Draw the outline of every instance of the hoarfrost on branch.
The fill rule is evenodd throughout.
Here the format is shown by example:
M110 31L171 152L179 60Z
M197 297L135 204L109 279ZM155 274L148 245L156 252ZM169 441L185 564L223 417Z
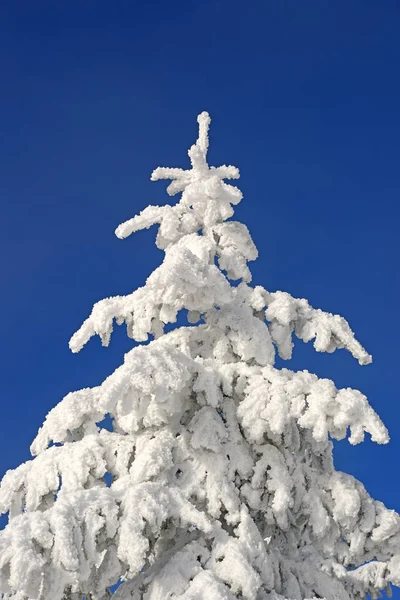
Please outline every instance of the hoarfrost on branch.
M168 194L182 193L176 205L150 206L115 230L119 239L157 224L157 246L165 252L164 262L149 276L144 286L129 295L102 299L70 341L70 349L77 353L95 334L108 346L115 323L126 325L128 336L137 342L152 340L147 346L137 346L125 355L124 363L99 386L70 393L51 411L31 446L33 459L6 473L0 487L0 509L10 520L0 535L0 591L4 598L18 600L104 600L111 597L110 586L121 581L114 600L234 600L301 600L305 599L356 600L400 584L400 516L369 496L361 482L333 468L331 439L348 438L353 445L363 441L366 432L379 444L388 442L387 430L360 390L337 389L332 381L304 372L274 368L276 351L282 359L291 359L294 336L313 345L319 353L345 348L363 365L372 361L343 318L310 306L308 302L281 291L270 292L260 286L252 287L248 262L257 259L257 250L245 225L229 220L242 197L241 190L225 181L239 178L236 166L209 167L207 162L209 114L198 116L199 137L189 151L191 169L156 168L151 180L169 179ZM163 328L185 310L189 324L165 334ZM112 420L112 432L98 425L108 415Z

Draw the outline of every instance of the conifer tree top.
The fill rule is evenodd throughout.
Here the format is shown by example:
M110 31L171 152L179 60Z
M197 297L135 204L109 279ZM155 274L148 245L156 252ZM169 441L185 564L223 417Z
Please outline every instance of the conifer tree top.
M116 230L116 235L122 239L137 231L159 224L156 245L161 249L168 250L167 265L162 265L149 278L146 285L124 299L117 297L98 302L94 307L91 315L70 340L70 349L76 353L96 333L101 337L103 345L108 345L114 318L119 325L126 321L129 335L137 341L146 341L149 333L156 337L162 334L164 324L175 321L180 308L188 308L192 318L216 305L220 306L232 300L232 292L225 277L221 278L210 265L217 257L219 268L225 271L228 279L250 282L252 277L246 262L257 259L258 253L246 226L237 222L222 223L234 215L233 206L241 201L243 193L235 186L227 184L222 180L239 178L239 170L233 166L209 167L207 161L209 142L209 128L211 120L207 111L198 115L199 133L197 141L188 151L192 167L189 171L178 168L158 167L152 173L150 180L173 179L166 191L172 196L182 191L182 195L177 205L149 206L138 215L120 225ZM315 350L332 352L337 348L346 348L363 365L370 363L372 358L355 338L347 322L342 317L312 309L306 300L296 300L285 293L279 292L270 296L268 312L271 318L278 320L281 337L288 326L296 335L305 341L315 338ZM185 293L184 275L193 282L197 281L197 293L206 281L198 275L204 270L203 258L206 254L208 260L207 273L209 281L202 293L202 302L191 302L186 306L182 298L174 297L168 305L160 296L161 313L154 309L154 282L159 291L167 280L171 283L171 272L176 279L175 286L176 292ZM291 357L291 342L280 343L278 342L280 356L286 359ZM144 328L139 326L145 300L148 299L148 313ZM134 305L140 303L135 324L129 320ZM267 362L273 362L271 350ZM213 302L207 302L207 293ZM274 332L278 336L278 325ZM149 314L153 315L149 324Z
M151 176L152 181L164 179L169 179L173 182L167 187L167 191L170 196L183 192L182 197L179 203L179 210L185 212L190 208L197 228L212 226L228 218L233 215L232 205L238 204L242 198L242 194L238 188L224 183L224 179L239 179L239 170L233 166L208 167L207 156L209 144L209 128L211 120L208 112L203 112L198 116L199 132L197 141L188 151L192 169L186 170L178 168L159 167L154 170ZM147 209L141 213L142 219L136 217L120 225L116 230L116 235L121 238L125 238L138 229L149 226L152 217L156 223L156 213L162 218L166 210L158 206L156 212ZM165 242L159 243L159 247L165 248ZM145 221L146 216L149 220Z
M126 325L128 335L137 342L151 341L131 348L121 366L98 386L69 393L49 412L31 447L33 459L6 473L0 487L0 512L8 513L9 523L0 534L0 595L9 600L107 600L112 584L122 581L114 600L281 600L361 600L400 583L400 515L372 499L359 481L335 470L332 455L332 438L359 444L367 432L376 443L389 442L387 430L360 390L337 389L333 382L307 372L275 368L276 351L285 361L291 358L295 337L313 344L318 353L346 349L363 365L372 361L344 318L312 307L308 302L281 291L271 292L260 286L252 287L248 262L257 259L257 250L245 225L229 219L242 193L224 180L240 176L235 166L208 167L207 162L209 115L200 114L198 141L188 150L192 169L157 168L151 179L171 179L168 194L182 193L177 205L150 206L116 229L121 239L138 230L158 224L156 244L166 252L162 263L148 278L143 286L127 295L101 299L69 343L76 353L96 334L107 347L115 324ZM176 324L180 310L187 315L187 326ZM165 324L177 325L171 333L164 333ZM112 421L111 431L103 426L106 416Z

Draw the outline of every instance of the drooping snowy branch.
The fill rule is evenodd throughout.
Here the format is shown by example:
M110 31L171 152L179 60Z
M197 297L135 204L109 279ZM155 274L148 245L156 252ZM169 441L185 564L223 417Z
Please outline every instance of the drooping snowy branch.
M211 246L208 239L195 234L183 238L175 245L166 251L166 256L162 265L151 274L144 287L140 288L128 296L105 299L95 305L91 315L70 340L71 351L77 352L95 333L99 334L104 345L108 345L114 318L119 324L126 322L129 336L138 341L146 341L149 333L157 337L162 334L164 324L176 322L178 311L185 307L188 311L204 312L216 305L228 302L232 297L231 289L225 277L216 266L209 261Z
M271 334L279 349L281 357L286 359L291 357L292 342L291 337L293 331L299 339L307 342L315 338L314 347L318 352L332 352L338 348L345 348L358 360L361 365L372 363L372 358L355 338L353 333L348 323L343 317L312 308L305 299L297 299L284 292L276 292L268 295L267 302L266 318L271 322Z
M293 346L292 336L293 332L297 337L305 342L314 339L314 348L319 352L332 352L343 347L350 352L362 366L372 362L372 358L356 339L347 321L342 317L311 307L307 300L294 298L289 293L280 291L270 293L260 286L255 287L251 300L252 306L258 311L265 311L266 320L270 322L269 328L272 338L277 347L280 357L286 360L291 359Z

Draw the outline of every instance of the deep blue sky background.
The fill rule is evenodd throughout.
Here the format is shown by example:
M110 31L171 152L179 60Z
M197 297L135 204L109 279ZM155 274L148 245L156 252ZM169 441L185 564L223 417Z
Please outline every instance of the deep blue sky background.
M344 315L374 358L374 364L363 368L345 352L321 356L298 341L292 368L306 368L337 383L362 390L389 427L393 441L384 448L367 442L354 448L344 441L336 445L336 466L359 477L373 496L400 511L398 467L400 444L398 381L399 298L400 88L400 4L396 1L303 0L135 2L94 0L59 2L4 0L0 7L0 161L1 377L0 473L29 458L29 446L46 413L69 391L98 384L122 361L123 353L132 346L122 330L116 332L108 349L103 349L96 338L77 356L69 353L67 341L99 298L126 293L141 285L163 257L154 245L154 229L121 241L113 235L114 227L148 205L168 202L164 183L150 183L149 176L155 166L187 166L186 150L196 138L196 113L207 109L213 118L210 163L239 165L244 198L235 215L249 227L261 255L253 267L254 281L271 290L282 289L309 300L312 305Z

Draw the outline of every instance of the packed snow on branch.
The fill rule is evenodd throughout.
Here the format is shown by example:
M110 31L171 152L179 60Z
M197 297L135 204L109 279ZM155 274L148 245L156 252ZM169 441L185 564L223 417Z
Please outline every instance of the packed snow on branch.
M31 446L33 459L6 473L0 487L0 512L8 514L8 524L0 534L0 593L8 600L106 600L117 582L114 600L302 600L306 599L349 600L379 597L380 592L400 583L400 516L369 496L362 484L349 475L334 470L331 440L347 438L352 445L362 442L366 433L379 445L388 441L387 430L360 390L337 389L333 382L305 371L295 372L274 367L276 351L282 359L291 359L294 337L313 344L317 352L349 351L362 366L372 361L343 318L313 307L283 291L270 292L260 286L252 287L248 262L257 259L257 250L245 225L229 220L242 197L240 190L226 181L240 177L236 166L209 167L207 162L209 115L203 112L198 118L200 136L189 151L191 169L157 168L150 179L169 179L168 194L181 194L176 205L150 206L118 227L115 234L122 239L141 229L158 226L156 245L166 253L163 261L142 287L127 296L110 297L97 303L69 344L76 353L96 334L108 346L114 325L125 323L129 338L150 344L134 346L125 356L123 364L98 386L70 393L50 411ZM179 311L188 316L188 324L164 334L164 326L176 322ZM101 426L106 416L112 418L112 431Z

